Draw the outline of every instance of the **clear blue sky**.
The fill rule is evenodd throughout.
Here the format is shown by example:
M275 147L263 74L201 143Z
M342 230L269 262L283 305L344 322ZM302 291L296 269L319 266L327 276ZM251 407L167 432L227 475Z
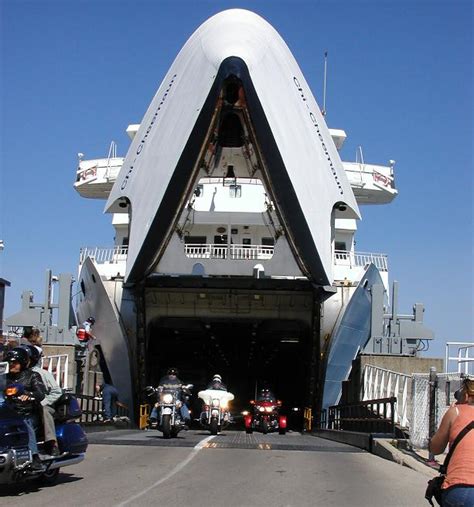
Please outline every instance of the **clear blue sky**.
M178 51L196 28L210 16L229 7L243 7L257 12L273 25L288 44L321 105L324 50L330 53L327 103L329 127L346 129L348 136L341 158L354 160L357 146L362 145L365 161L384 164L394 158L399 197L389 206L363 208L356 250L388 253L391 279L400 281L400 311L409 313L414 302L426 304L425 323L437 333L429 355L443 355L445 340L473 340L473 154L472 150L473 78L472 1L451 0L301 1L91 1L1 0L1 166L0 237L6 244L0 255L0 276L12 281L7 293L5 316L19 311L21 290L33 288L35 299L42 302L45 269L76 274L80 246L109 246L113 244L112 216L102 214L104 202L82 199L73 189L78 151L90 158L106 156L110 140L117 141L119 154L125 155L129 141L124 131L129 123L139 123L151 99Z

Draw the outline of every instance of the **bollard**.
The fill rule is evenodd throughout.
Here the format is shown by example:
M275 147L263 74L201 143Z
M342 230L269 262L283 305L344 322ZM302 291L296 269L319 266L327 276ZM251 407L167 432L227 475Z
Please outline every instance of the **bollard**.
M139 408L139 429L145 429L148 425L148 419L150 412L150 405L148 404L141 404Z

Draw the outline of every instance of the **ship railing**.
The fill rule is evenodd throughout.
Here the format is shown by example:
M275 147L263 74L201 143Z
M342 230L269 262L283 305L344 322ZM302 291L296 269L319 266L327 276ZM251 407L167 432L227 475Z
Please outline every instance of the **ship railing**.
M445 357L445 363L446 373L451 373L455 371L458 373L462 373L466 375L474 375L474 342L446 342ZM455 369L453 369L452 362L456 363ZM457 353L453 354L453 350L457 349Z
M66 354L57 355L45 356L41 358L40 367L46 370L51 373L60 387L64 389L68 388L69 360L69 356Z
M365 365L363 375L363 386L362 399L363 401L387 397L396 397L396 403L393 409L395 411L393 415L394 422L404 428L409 428L409 422L408 416L409 410L409 387L411 390L411 376L406 374L396 372L382 368L370 365ZM392 407L389 407L388 417L392 417L391 413Z
M260 245L254 245L234 244L230 245L210 244L185 244L185 254L188 258L207 259L220 259L243 260L267 260L272 258L274 253L274 246Z
M362 267L372 263L381 271L388 271L388 258L386 254L372 253L356 252L340 250L335 250L334 255L334 264L337 265L347 266L351 268L356 267Z
M83 264L87 257L89 257L97 264L111 263L112 264L118 263L126 261L127 256L128 252L128 246L117 246L113 247L87 247L81 248L80 255L80 265Z

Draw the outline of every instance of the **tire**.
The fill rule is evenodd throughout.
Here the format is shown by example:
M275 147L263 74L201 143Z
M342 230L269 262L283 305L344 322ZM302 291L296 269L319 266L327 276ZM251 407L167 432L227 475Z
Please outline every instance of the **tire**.
M251 428L246 428L246 432L247 434L251 434L253 433L253 429Z
M279 428L279 434L281 435L285 435L286 433L286 428Z
M263 434L267 434L269 430L269 425L267 420L263 420L262 423L262 432Z
M216 417L213 417L212 419L211 417L210 428L211 435L217 435L218 431L218 421Z
M171 414L167 414L162 416L162 426L163 438L168 440L171 436Z
M45 485L54 485L57 481L59 474L60 470L61 469L57 468L56 469L43 473L39 478L40 482Z

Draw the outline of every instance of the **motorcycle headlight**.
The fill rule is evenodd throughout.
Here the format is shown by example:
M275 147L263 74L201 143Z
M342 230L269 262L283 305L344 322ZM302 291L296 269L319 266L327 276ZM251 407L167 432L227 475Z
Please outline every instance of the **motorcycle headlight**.
M259 406L256 408L260 411L258 412L264 412L265 410L265 408L261 406Z
M173 398L172 394L168 393L164 393L166 394L163 394L161 399L163 403L171 403L173 402Z
M268 412L272 412L274 408L273 406L267 406L266 408L265 406L265 411Z

